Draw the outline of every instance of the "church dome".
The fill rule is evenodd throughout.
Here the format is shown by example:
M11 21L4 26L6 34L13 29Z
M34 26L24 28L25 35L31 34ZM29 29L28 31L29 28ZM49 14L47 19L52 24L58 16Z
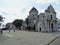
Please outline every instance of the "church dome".
M44 11L47 12L51 12L56 13L52 5L48 6L48 8Z

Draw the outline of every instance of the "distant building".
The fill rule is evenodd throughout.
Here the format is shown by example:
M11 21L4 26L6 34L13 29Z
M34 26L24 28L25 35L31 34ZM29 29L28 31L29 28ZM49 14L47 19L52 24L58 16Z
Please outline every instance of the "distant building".
M9 30L16 29L16 27L11 23L7 23L6 26L7 29Z
M45 31L52 32L57 30L57 22L56 13L52 5L48 6L48 8L44 11L46 12L38 14L38 10L34 7L29 11L29 16L27 17L28 19L28 25L25 23L23 24L27 25L27 27L31 27L31 30L38 31ZM25 26L24 28L26 28Z

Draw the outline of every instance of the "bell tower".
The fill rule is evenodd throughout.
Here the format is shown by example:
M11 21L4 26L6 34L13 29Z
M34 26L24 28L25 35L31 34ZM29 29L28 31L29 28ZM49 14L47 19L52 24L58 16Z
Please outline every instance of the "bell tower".
M57 30L57 22L56 13L52 5L48 6L49 7L45 10L46 22L46 26L50 32L51 30L52 32Z
M29 11L29 15L30 19L28 20L30 20L30 24L32 29L35 30L37 22L38 22L38 10L34 7Z

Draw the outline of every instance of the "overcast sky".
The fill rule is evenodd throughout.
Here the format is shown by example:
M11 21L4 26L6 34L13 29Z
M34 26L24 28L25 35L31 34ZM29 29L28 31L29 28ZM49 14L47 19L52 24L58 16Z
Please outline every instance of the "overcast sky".
M1 15L6 18L5 19L4 23L11 22L15 19L23 19L24 20L27 16L28 14L29 16L29 12L32 7L38 8L36 9L40 12L38 13L44 12L45 8L46 9L51 3L57 13L57 18L60 19L60 0L0 0L0 16Z

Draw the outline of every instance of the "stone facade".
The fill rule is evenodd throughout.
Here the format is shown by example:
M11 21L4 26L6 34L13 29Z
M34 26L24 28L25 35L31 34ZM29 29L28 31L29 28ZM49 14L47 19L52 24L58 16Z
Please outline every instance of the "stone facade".
M40 13L39 17L38 30L39 31L52 31L52 32L57 30L57 22L56 13L53 7L52 6L51 4L49 7L48 5L48 7L45 11L45 13Z
M46 12L38 14L38 10L34 7L29 11L29 16L27 17L28 19L28 25L26 26L30 26L32 30L39 31L48 31L52 32L57 30L57 22L56 13L52 5L48 6L48 8L44 11Z
M25 21L23 21L21 28L21 30L25 30L27 26L27 25Z
M35 30L36 28L36 26L38 22L38 10L37 9L33 7L29 12L29 14L28 21L29 19L28 23L29 21L28 26L30 26L32 30Z

